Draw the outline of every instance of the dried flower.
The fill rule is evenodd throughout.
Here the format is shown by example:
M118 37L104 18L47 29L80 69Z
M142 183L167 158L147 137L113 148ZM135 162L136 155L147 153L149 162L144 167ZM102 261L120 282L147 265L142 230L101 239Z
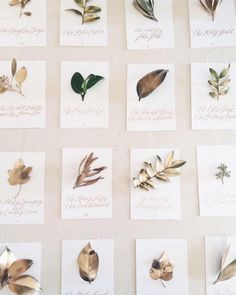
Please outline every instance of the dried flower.
M91 0L74 0L74 1L78 6L78 7L82 9L66 9L66 11L69 11L77 15L82 17L82 25L85 23L93 22L100 19L100 18L101 17L96 14L101 12L101 8L97 6L88 6L87 3Z
M83 77L79 72L76 72L72 77L71 82L71 86L74 92L80 94L83 102L85 97L85 96L88 90L91 88L101 80L105 78L103 77L98 75L90 74L85 80Z
M144 166L146 167L140 170L138 178L134 178L133 180L133 184L135 188L140 188L148 191L151 189L155 188L155 184L153 180L155 178L160 181L165 182L166 182L170 181L169 177L179 176L181 173L176 169L181 167L186 164L186 161L182 160L174 160L174 150L167 155L167 156L164 162L162 162L162 160L158 155L155 167L150 163L144 162Z
M165 288L166 286L163 281L168 281L172 280L173 276L173 272L174 266L170 261L168 257L166 252L164 252L158 260L156 259L154 259L150 270L150 275L153 280L161 280L161 281Z
M221 4L222 4L223 0L199 0L200 3L204 9L205 10L211 15L212 19L213 22L215 19L215 15L217 11L217 10Z
M33 261L28 259L24 259L16 260L14 255L7 246L0 256L0 290L2 290L6 285L12 293L20 295L30 295L35 294L42 291L39 282L33 277L29 275L24 275L25 272L33 265Z
M8 91L11 92L15 92L21 95L21 96L25 96L24 95L22 92L22 83L26 80L27 76L27 69L24 67L21 68L17 70L17 63L15 58L13 58L11 66L11 80L8 76L4 75L0 76L0 94L2 94ZM13 83L15 79L15 83L13 85Z
M11 6L20 6L21 9L19 17L21 18L22 15L29 16L30 16L33 14L29 11L25 11L25 8L27 5L31 0L11 0L9 4Z
M91 170L91 166L98 158L99 157L94 157L94 155L92 152L90 155L85 157L81 162L79 168L79 176L78 176L74 185L73 189L80 187L87 186L94 184L100 180L104 179L105 178L101 176L91 179L91 178L99 174L104 170L108 168L104 166L92 169Z
M230 178L231 176L231 171L228 171L228 167L224 164L222 163L221 165L216 168L220 171L217 173L215 174L217 175L215 175L218 180L219 178L224 186L224 179L225 177Z
M19 159L12 170L8 170L9 177L8 180L9 184L13 186L18 185L19 185L19 189L15 197L13 198L17 198L19 195L21 191L22 185L26 184L30 179L30 173L32 172L33 168L34 167L26 167L22 159Z
M154 14L154 0L134 0L133 5L134 3L134 6L143 16L155 21L158 22Z
M230 79L229 73L230 71L230 63L227 68L223 69L219 75L214 69L210 68L209 70L211 74L212 78L213 79L208 81L208 82L210 85L212 89L212 91L208 94L215 99L219 100L221 96L227 95L230 89L229 85L231 80Z

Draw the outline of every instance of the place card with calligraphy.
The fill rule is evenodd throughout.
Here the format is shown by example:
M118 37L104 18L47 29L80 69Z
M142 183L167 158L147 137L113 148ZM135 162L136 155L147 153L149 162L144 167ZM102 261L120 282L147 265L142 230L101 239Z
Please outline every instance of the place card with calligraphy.
M13 153L1 152L0 155L0 160L1 164L0 169L0 224L42 224L44 221L44 174L45 158L44 153L32 152Z
M198 146L197 149L198 177L200 209L200 216L236 216L236 186L235 188L236 173L235 169L236 165L235 145L211 145L207 146Z
M14 58L10 61L1 61L0 64L0 128L45 128L46 98L46 64L42 61L19 61Z
M71 219L112 218L112 151L108 148L79 148L75 149L63 149L62 178L62 218L67 219Z
M61 65L61 128L109 128L109 64L106 62L63 62ZM83 85L87 85L84 90Z
M206 63L198 64L195 63L191 65L192 101L192 128L195 129L236 129L236 103L235 99L236 91L236 63L218 63L210 64Z
M175 82L174 66L166 64L133 64L128 66L127 97L127 130L135 131L175 130Z
M168 172L165 167L160 169L167 172L165 173L158 173L157 169L159 170L157 161L162 161L161 167L170 158L170 154L174 151L174 156L178 161L179 155L179 151L176 149L132 149L131 154L131 219L146 220L177 220L181 219L181 202L180 179L180 171L172 170ZM154 177L149 177L149 170L153 175L157 174L158 178ZM148 163L149 163L153 166L149 167Z
M113 240L107 240L67 240L62 242L62 276L61 295L89 295L113 295ZM89 260L87 257L89 254Z
M141 295L145 294L152 295L175 295L177 289L180 295L189 295L188 271L187 252L187 241L183 239L141 239L136 241L136 294Z
M205 246L206 268L206 295L234 295L236 292L236 279L235 275L236 263L236 237L218 237L215 236L211 237L205 237Z
M95 0L91 1L87 0L83 1L65 0L61 0L60 23L60 42L61 46L107 46L107 4L106 0Z
M127 42L128 49L144 49L167 48L173 48L175 43L174 36L173 14L172 9L172 0L149 1L153 5L145 3L148 1L143 1L142 8L140 8L140 1L134 0L125 0L126 10L126 20Z
M190 27L191 35L191 47L194 48L215 47L234 46L236 45L236 25L235 4L234 0L220 1L216 8L215 1L195 0L189 0ZM212 2L214 4L212 9L208 9L207 2L209 2L208 5Z
M46 29L47 7L47 0L35 1L36 0L28 1L24 6L23 3L24 1L19 1L8 0L4 1L0 1L0 47L25 46L46 46Z

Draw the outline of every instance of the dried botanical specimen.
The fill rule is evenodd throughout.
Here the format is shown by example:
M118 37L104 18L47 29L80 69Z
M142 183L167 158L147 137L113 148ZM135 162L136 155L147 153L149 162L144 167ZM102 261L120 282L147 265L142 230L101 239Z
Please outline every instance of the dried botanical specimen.
M224 281L228 280L236 276L236 259L232 261L232 262L227 265L226 266L226 261L228 257L229 252L231 244L230 239L228 242L222 258L220 271L218 276L214 284Z
M174 266L170 261L168 257L166 252L164 252L158 260L156 259L154 259L150 270L150 275L153 280L161 280L161 281L165 288L166 286L163 281L168 281L172 280L173 276L173 272Z
M94 184L100 180L104 179L104 177L100 176L93 178L91 178L99 174L108 167L102 166L97 168L91 169L91 165L98 159L98 157L94 157L94 153L92 153L88 156L84 156L86 157L81 161L78 172L79 174L74 185L73 189L80 187L87 186Z
M77 261L78 266L80 275L83 280L88 282L91 284L96 279L99 266L99 259L98 255L91 247L90 243L88 243L82 250L79 255Z
M133 3L135 8L144 16L155 21L158 21L155 16L154 13L154 4L155 6L154 0L134 0L134 2Z
M33 277L29 275L24 275L25 272L33 265L33 261L29 259L21 259L17 260L14 255L7 246L0 256L0 290L2 290L6 285L12 293L20 295L33 295L39 292L42 292L39 282Z
M17 62L15 58L13 58L11 66L11 78L5 75L0 76L0 94L3 94L8 91L11 92L15 92L21 95L21 96L25 96L24 95L22 92L22 83L26 80L27 76L27 69L24 67L21 68L17 70ZM14 81L15 79L15 83L13 83Z
M91 88L101 80L105 78L103 77L98 75L90 74L85 80L83 77L79 72L76 72L72 77L71 82L71 86L74 92L75 92L81 95L82 101L84 101L85 96L88 90Z
M143 98L147 97L161 85L165 79L168 72L168 70L166 70L160 69L162 70L157 70L149 73L146 75L141 79L139 81L137 84L137 92L139 99L139 101Z
M8 174L9 176L8 181L10 185L14 186L19 185L19 189L17 193L14 198L17 198L20 194L22 187L22 185L26 184L30 179L30 173L32 172L33 168L34 167L26 167L22 159L19 159L12 170L8 170Z
M101 17L96 14L101 12L101 8L97 6L93 6L89 5L88 7L88 2L92 0L74 0L74 2L82 9L66 9L66 11L69 11L78 15L82 17L82 25L85 23L93 22L100 19L100 18Z
M167 156L164 162L162 160L158 155L155 166L155 167L150 163L144 162L144 166L146 167L140 170L138 178L134 178L133 180L133 184L135 188L140 188L145 190L148 191L151 189L155 188L155 184L153 180L154 178L163 182L167 182L170 181L170 177L178 176L182 173L176 169L181 167L186 164L186 161L182 160L174 160L174 150L167 155Z
M224 186L224 179L225 177L230 178L231 176L231 171L229 171L227 166L226 165L222 163L221 165L216 168L220 171L217 173L215 174L217 175L215 175L218 180L219 178Z
M215 19L215 15L217 11L217 10L221 4L222 4L223 0L199 0L200 3L204 9L205 10L211 15L212 19L213 22Z
M21 17L23 15L27 16L31 16L33 14L29 11L25 11L25 9L27 5L31 0L11 0L9 4L11 6L20 6L20 8L21 8L19 17Z
M231 80L230 79L229 73L230 71L230 63L227 68L223 69L219 75L214 69L210 68L209 70L211 74L212 78L212 79L208 81L212 89L212 91L208 94L215 99L219 100L221 96L227 95L230 89L229 85Z

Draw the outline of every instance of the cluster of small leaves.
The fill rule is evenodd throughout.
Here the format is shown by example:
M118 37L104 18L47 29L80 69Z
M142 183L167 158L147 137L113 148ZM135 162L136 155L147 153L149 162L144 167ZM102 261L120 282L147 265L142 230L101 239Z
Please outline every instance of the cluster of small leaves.
M20 6L21 9L19 17L21 17L23 15L27 16L31 16L33 14L29 11L25 11L26 5L32 0L11 0L9 4L11 6Z
M214 69L210 68L209 70L211 74L212 79L208 81L212 89L212 91L208 94L213 98L219 100L221 96L223 96L229 93L230 87L229 87L231 80L229 75L230 69L230 63L227 68L223 69L219 75Z
M81 96L83 102L85 97L85 96L88 90L91 88L101 80L105 78L103 77L98 75L90 74L85 80L84 77L78 72L76 72L72 77L71 82L71 86L75 93L82 95Z
M222 4L223 0L199 0L200 3L204 9L205 10L211 15L212 19L213 22L215 19L215 15L217 11L217 10L221 4Z
M24 96L24 94L22 92L22 83L26 80L27 76L27 69L24 67L17 69L17 62L15 58L13 58L11 66L11 79L6 75L4 75L0 76L0 94L2 94L8 91L12 92L16 92L22 96Z
M4 289L7 286L12 293L20 295L32 295L42 291L39 282L33 277L29 275L24 275L25 272L33 265L33 261L29 259L21 259L17 260L14 255L7 246L0 256L0 290Z
M92 185L96 183L100 180L104 179L104 177L100 176L94 178L94 176L96 176L102 172L104 170L108 168L104 166L102 166L97 168L93 168L92 170L91 166L98 158L99 157L94 157L94 154L92 153L88 155L90 156L85 156L85 157L81 162L79 168L78 174L79 174L75 182L73 189L75 189L81 187Z
M93 22L100 19L100 16L97 14L101 12L101 8L97 6L92 5L88 5L88 2L92 1L90 0L74 0L74 1L78 6L81 9L66 9L66 11L69 11L79 16L81 16L82 20L82 25L85 23Z
M143 16L155 21L158 21L155 16L154 13L154 4L155 6L154 0L134 0L133 5L134 3L134 6Z
M231 176L231 171L229 171L227 165L226 165L222 163L221 165L216 168L220 171L219 172L215 174L216 178L221 180L222 184L224 184L224 178L227 177L225 178L230 178Z
M147 191L151 189L155 188L155 184L153 180L156 179L163 182L167 182L170 181L170 177L178 176L181 174L179 170L176 169L179 168L186 164L186 161L182 160L174 160L174 151L171 151L167 156L164 162L162 160L158 155L156 162L154 167L151 163L144 162L144 168L140 170L138 178L134 178L133 180L133 184L135 188L139 188L138 187Z

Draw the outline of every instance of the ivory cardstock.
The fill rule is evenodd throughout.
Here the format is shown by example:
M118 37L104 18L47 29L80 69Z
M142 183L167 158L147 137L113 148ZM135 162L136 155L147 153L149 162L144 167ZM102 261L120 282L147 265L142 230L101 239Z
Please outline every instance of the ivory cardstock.
M192 129L236 129L236 102L235 98L236 92L236 63L231 64L230 71L229 75L231 80L229 84L230 89L228 93L224 96L220 96L219 100L210 96L209 94L212 90L211 86L209 85L208 80L213 80L208 68L212 68L219 73L224 69L228 67L229 63L214 63L210 64L206 63L198 64L195 63L191 65L192 100Z
M198 175L199 192L200 208L200 216L236 216L236 191L235 184L236 174L235 170L236 164L235 145L221 145L215 146L198 146L197 149ZM224 184L222 184L221 180L216 178L216 174L220 171L216 168L222 164L225 164L231 172L230 178L224 177Z
M107 46L107 4L106 0L99 0L93 1L92 6L94 5L100 7L102 11L97 14L101 18L95 21L82 24L81 16L66 10L71 9L82 10L75 2L74 0L61 0L60 33L60 42L61 46Z
M174 36L173 21L172 4L172 0L163 0L155 1L154 11L155 9L155 15L158 20L158 22L145 17L135 8L133 4L133 0L125 0L126 12L126 20L127 42L128 49L144 49L167 48L174 48Z
M111 218L112 216L112 153L111 149L105 148L83 148L79 149L63 149L62 178L62 218L66 219ZM98 175L85 180L93 179L100 176L104 177L94 184L73 189L76 180L78 176L78 172L80 164L85 157L90 155L93 151L95 157L99 158L91 164L91 170L95 168L106 166L107 168Z
M216 47L232 46L236 45L236 25L235 4L234 0L221 1L223 2L219 7L216 13L214 21L213 22L211 16L201 5L199 0L189 0L190 25L191 37L191 48Z
M175 295L177 289L179 294L184 295L189 295L188 275L187 248L187 241L180 239L144 239L140 240L136 240L136 295ZM168 255L170 262L174 265L173 276L173 280L165 282L166 288L163 285L160 280L153 280L150 276L149 272L151 268L154 259L160 259L160 258L165 251Z
M0 155L0 160L1 164L0 169L0 224L42 224L44 221L44 163L44 153L33 152L31 153L8 153L2 152ZM19 159L23 160L26 167L34 167L30 175L31 177L29 181L21 186L19 185L10 185L8 181L8 170L12 170Z
M109 128L109 64L106 62L63 62L61 65L61 128ZM73 91L71 84L71 79L76 72L79 72L86 79L91 74L102 76L104 79L99 81L98 83L87 91L84 101L82 101L81 96Z
M12 6L9 5L10 1L0 1L0 47L23 46L46 46L46 30L47 8L47 0L41 0L39 1L31 1L25 7L24 11L31 12L32 16L20 15L21 11L20 5Z
M131 219L148 220L156 219L171 220L176 220L181 219L181 202L180 181L180 177L172 177L170 182L162 182L156 181L156 188L149 191L146 191L139 188L134 188L132 183L132 179L138 176L139 172L143 167L143 163L146 162L155 164L156 160L156 156L159 155L163 161L168 154L173 149L132 149L131 152ZM179 160L179 151L176 149L174 149L175 153L175 158Z
M218 276L220 269L223 254L224 254L227 245L230 241L231 244L227 259L225 263L226 266L234 260L236 259L236 237L205 237L205 246L206 268L206 295L234 295L236 292L236 277L232 278L232 279L221 282L214 284Z
M95 295L99 294L106 295L113 295L113 240L73 240L75 241L69 240L71 241L63 241L62 246L62 278L61 295L79 295ZM79 269L77 263L77 259L80 253L83 249L89 242L93 250L98 254L99 260L99 265L96 279L90 284L82 279L80 276Z
M127 96L127 129L135 131L170 130L175 130L175 81L174 66L165 64L133 64L128 66ZM140 100L137 93L137 84L139 80L149 73L156 70L161 70L159 69L169 70L163 83L153 92L148 96Z
M27 68L27 76L21 87L23 96L16 92L12 92L8 91L0 95L0 128L45 128L46 98L46 65L44 61L17 61L17 68L19 69L23 67ZM12 61L8 61L0 62L0 76L7 75L11 81L11 65ZM14 79L12 84L15 84Z

